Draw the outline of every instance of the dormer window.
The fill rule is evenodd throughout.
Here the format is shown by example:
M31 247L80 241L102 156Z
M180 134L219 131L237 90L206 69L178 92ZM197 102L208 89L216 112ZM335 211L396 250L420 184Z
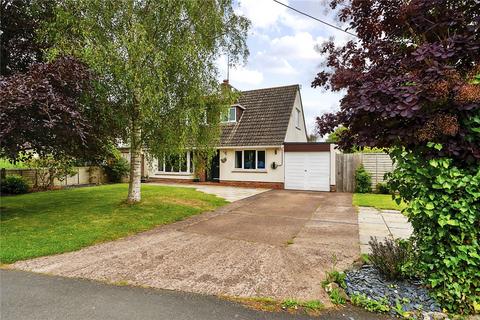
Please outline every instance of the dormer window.
M236 107L230 107L228 111L228 112L225 113L222 118L222 122L236 122L237 119L236 114Z

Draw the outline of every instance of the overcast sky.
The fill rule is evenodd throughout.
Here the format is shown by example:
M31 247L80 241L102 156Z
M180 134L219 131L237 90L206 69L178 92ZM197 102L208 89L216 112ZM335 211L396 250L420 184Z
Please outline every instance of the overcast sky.
M339 109L339 100L343 96L337 93L327 92L322 89L312 89L310 85L316 74L321 68L322 57L315 50L315 45L322 43L330 37L334 37L336 43L345 43L351 36L327 26L278 4L271 0L240 0L237 11L251 20L251 27L247 43L250 51L247 64L230 69L230 84L240 90L247 90L294 84L300 84L303 104L306 118L307 130L312 134L316 116ZM323 0L280 0L280 1L320 19L339 25L334 14ZM222 57L218 62L222 78L226 78L227 57Z

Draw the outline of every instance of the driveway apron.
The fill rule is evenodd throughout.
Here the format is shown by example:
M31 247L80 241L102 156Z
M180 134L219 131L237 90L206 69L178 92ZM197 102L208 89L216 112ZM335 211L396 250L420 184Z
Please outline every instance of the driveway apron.
M70 277L85 278L101 281L224 296L290 298L304 300L319 299L328 305L329 301L320 284L325 275L334 265L339 269L349 266L359 255L358 231L357 217L350 194L272 190L232 203L213 212L202 214L174 224L159 227L143 233L114 241L91 246L78 251L52 256L17 262L12 267L24 270Z

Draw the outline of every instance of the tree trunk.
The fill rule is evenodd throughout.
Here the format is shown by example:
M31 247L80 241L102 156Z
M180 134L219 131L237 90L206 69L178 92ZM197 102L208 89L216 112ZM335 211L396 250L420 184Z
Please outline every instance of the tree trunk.
M141 130L135 120L133 120L132 125L130 147L130 164L129 187L127 201L130 203L140 202L141 198L141 134Z

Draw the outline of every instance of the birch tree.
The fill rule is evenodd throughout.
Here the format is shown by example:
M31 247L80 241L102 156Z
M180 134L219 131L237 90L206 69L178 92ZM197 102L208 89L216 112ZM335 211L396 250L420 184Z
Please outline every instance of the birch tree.
M50 52L51 58L59 54L72 54L87 63L100 77L99 84L108 94L108 98L115 107L116 120L125 128L121 138L130 145L130 174L128 202L140 202L141 149L147 150L151 154L159 156L164 153L178 152L188 147L211 147L219 135L219 117L210 117L208 125L205 124L205 114L218 114L229 102L218 85L218 73L215 62L221 54L228 54L232 63L242 62L248 54L246 39L249 21L235 13L231 0L178 1L174 0L64 0L57 6L54 21L45 29L45 33L55 47Z

